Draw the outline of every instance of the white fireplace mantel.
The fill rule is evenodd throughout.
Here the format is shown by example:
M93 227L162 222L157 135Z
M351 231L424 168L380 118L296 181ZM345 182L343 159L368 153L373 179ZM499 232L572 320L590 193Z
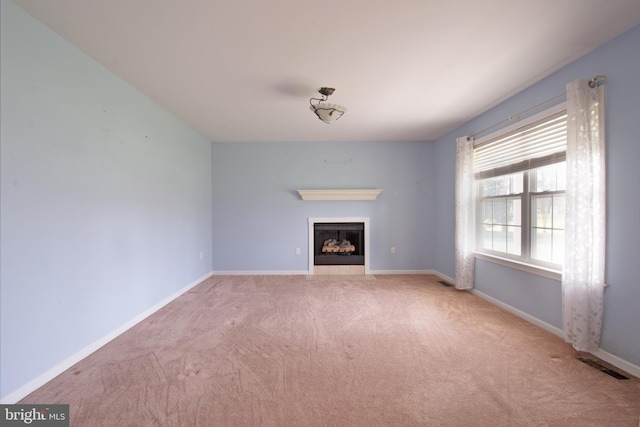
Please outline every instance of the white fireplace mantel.
M382 191L382 189L299 189L298 192L303 200L375 200Z

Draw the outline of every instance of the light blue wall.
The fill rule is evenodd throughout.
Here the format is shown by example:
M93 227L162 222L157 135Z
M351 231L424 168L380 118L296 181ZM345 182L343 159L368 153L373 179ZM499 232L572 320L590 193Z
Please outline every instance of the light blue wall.
M213 144L214 204L214 271L274 270L279 271L306 271L308 267L308 217L327 217L362 216L371 218L371 270L419 270L431 265L436 248L433 243L435 178L433 169L429 164L434 147L431 143L364 142L360 143L281 143ZM380 188L384 190L375 201L302 201L295 190L300 189L338 188ZM389 253L392 246L396 247L396 255ZM301 255L294 254L297 247L301 248ZM316 126L328 126L318 121Z
M607 266L606 279L610 287L605 291L603 335L600 348L639 366L640 364L640 311L637 304L640 300L640 282L638 278L638 255L640 251L640 167L640 85L638 81L640 74L640 25L561 70L437 141L435 151L438 184L436 194L439 205L436 215L436 240L443 243L432 268L450 276L454 275L453 239L454 235L454 194L453 172L455 161L455 138L477 132L515 114L564 92L566 83L578 78L589 78L601 74L607 77L606 91L607 183L608 196L607 211ZM560 283L484 261L477 260L476 289L523 311L561 329L561 303Z
M1 125L0 250L1 341L0 396L8 394L187 285L211 271L212 225L211 146L209 142L9 2L1 1Z

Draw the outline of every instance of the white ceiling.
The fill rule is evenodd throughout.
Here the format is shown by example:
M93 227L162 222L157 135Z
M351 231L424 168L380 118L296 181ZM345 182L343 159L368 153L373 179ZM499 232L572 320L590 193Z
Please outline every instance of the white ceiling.
M310 141L430 141L441 136L609 40L640 23L640 0L395 0L323 0L14 0L16 4L214 142ZM346 106L349 110L340 120L329 125L319 121L309 109L309 100L322 85L337 88L328 101Z

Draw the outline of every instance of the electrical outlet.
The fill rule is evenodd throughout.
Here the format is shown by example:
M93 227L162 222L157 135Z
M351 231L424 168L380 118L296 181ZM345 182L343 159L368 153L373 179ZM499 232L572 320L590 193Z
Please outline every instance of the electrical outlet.
M300 248L296 248L295 251L296 255L300 255L301 254L301 250Z
M396 247L394 246L392 246L390 252L393 254L397 253L396 252Z
M201 250L199 256L200 260L204 259L203 258L203 253Z

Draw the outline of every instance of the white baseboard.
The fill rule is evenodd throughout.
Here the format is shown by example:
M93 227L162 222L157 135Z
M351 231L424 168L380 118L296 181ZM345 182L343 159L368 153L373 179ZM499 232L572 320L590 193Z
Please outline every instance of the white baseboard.
M275 270L267 270L263 271L259 270L250 270L246 271L230 270L223 271L222 269L218 271L213 271L212 275L218 276L227 275L233 276L240 275L248 275L246 276L255 275L301 275L308 276L308 270L283 270L279 271Z
M602 360L636 377L636 378L640 378L640 366L636 365L614 355L602 349L598 349L597 351L590 353Z
M539 319L513 307L480 291L473 289L468 291L493 304L557 336L564 340L564 334L562 330ZM640 367L602 349L590 353L598 358L640 379Z
M239 270L220 270L212 272L212 275L218 276L227 275L231 276L244 275L250 276L253 275L301 275L308 276L308 270L245 270L247 271ZM402 274L422 274L427 275L431 274L436 275L446 280L450 281L454 280L433 270L370 270L369 274L387 275Z
M167 297L151 307L96 341L90 344L24 385L0 399L0 404L13 404L48 382L80 361L128 330L194 287L214 274L210 272L171 295Z
M433 274L438 274L433 270L370 270L370 274L386 275L407 274L422 274L426 275Z
M433 273L431 273L436 275L445 281L446 281L451 284L455 284L455 279L439 272L437 271L433 271Z
M511 306L476 289L471 289L469 292L515 315L563 339L563 331L560 329L537 318Z
M211 273L216 276L227 275L233 276L234 275L301 275L308 276L308 270L249 270L245 271L239 270L218 270ZM370 270L369 274L387 275L400 274L422 274L427 275L431 274L436 275L444 279L451 281L453 280L441 274L434 270Z

